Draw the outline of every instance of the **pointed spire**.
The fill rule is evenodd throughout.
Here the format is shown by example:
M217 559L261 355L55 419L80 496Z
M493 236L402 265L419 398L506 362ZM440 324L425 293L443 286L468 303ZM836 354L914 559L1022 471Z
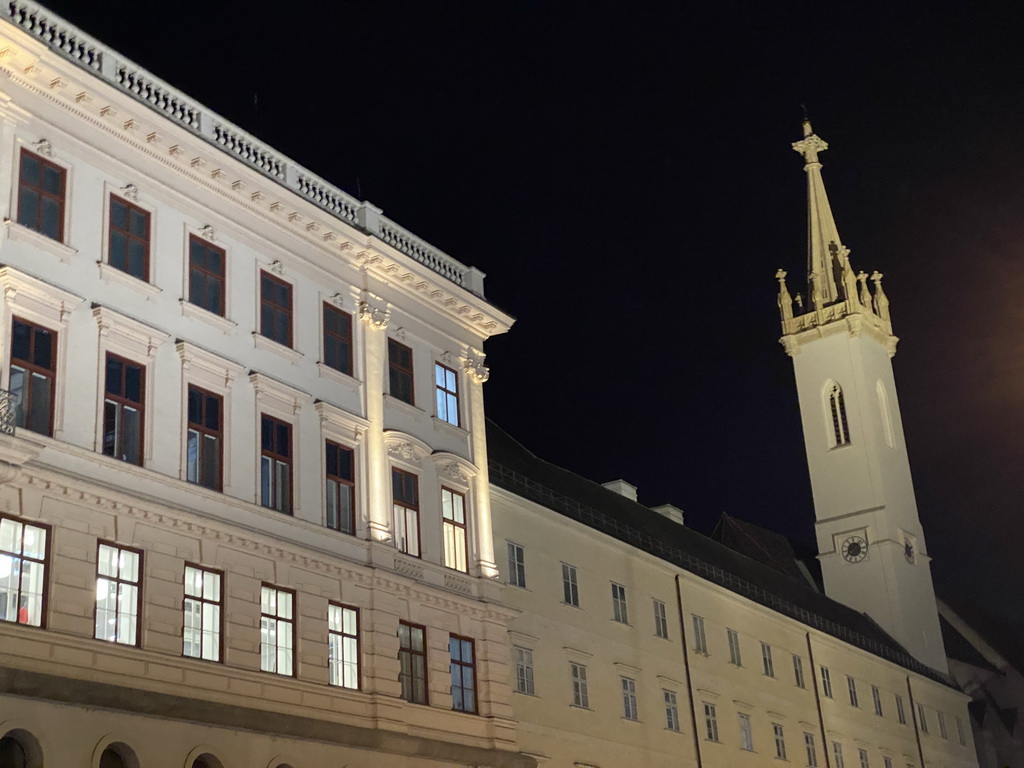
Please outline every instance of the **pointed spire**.
M788 291L785 279L787 275L786 271L780 268L777 272L775 276L779 283L779 289L778 302L783 321L791 320L793 316L792 305L792 299Z
M792 144L793 149L804 156L808 185L808 276L810 297L813 305L819 308L840 299L835 272L838 264L830 245L834 244L844 252L824 186L818 154L828 148L828 144L814 133L810 121L805 119L803 123L803 139Z

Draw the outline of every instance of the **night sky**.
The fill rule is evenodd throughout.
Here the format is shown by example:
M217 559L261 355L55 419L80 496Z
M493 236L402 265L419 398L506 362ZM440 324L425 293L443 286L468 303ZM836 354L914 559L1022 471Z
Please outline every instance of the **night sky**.
M806 190L801 158L789 146L800 137L801 103L831 149L822 155L826 187L854 269L883 271L896 333L902 339L894 364L920 510L939 590L1015 618L1024 615L1024 205L1024 15L1019 3L878 5L863 3L720 2L709 4L618 2L359 2L258 4L185 0L171 4L53 0L47 6L193 97L454 256L487 272L487 298L519 319L509 334L488 342L487 413L538 455L599 482L621 477L639 486L640 502L682 506L692 527L709 532L723 510L811 543L813 514L791 363L778 343L775 269L790 271L790 291L804 290Z

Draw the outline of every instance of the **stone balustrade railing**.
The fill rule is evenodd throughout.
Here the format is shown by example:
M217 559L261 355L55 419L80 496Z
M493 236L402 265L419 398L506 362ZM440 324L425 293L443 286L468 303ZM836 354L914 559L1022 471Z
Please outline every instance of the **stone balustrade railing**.
M329 214L374 236L449 280L483 298L483 272L465 265L396 224L368 202L360 201L322 179L284 155L268 147L243 130L81 31L44 7L27 0L11 0L0 7L0 17L46 44L50 49L171 120L226 153L316 205Z

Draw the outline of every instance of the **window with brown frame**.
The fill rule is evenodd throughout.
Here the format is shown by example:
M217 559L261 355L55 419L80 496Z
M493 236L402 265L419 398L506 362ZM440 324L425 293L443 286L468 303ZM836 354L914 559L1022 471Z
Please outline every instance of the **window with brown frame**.
M53 427L56 362L57 333L13 316L9 388L16 399L15 425L44 435L52 436Z
M435 363L435 386L437 417L442 420L456 427L460 426L459 411L458 377L455 371L439 363Z
M186 480L217 491L222 490L223 416L223 397L191 385L188 388L187 463L186 470Z
M450 658L451 690L454 710L470 713L477 713L475 647L472 639L450 634L449 642Z
M389 391L390 396L412 405L414 400L413 354L411 349L393 339L388 339Z
M189 241L189 302L219 316L225 316L225 297L226 255L224 250L191 234Z
M400 643L399 653L400 669L401 698L411 703L428 704L427 673L427 659L425 639L425 627L400 621L398 634Z
M354 462L354 451L331 441L326 441L325 446L326 468L326 526L348 534L355 534L354 517Z
M292 463L292 425L263 413L261 419L261 505L288 514L292 514Z
M183 633L183 656L219 662L222 658L223 576L221 572L198 566L186 564L184 574Z
M45 625L50 527L36 522L29 522L7 517L0 517L0 579L0 621L23 624L38 627Z
M64 232L64 212L66 188L66 170L47 159L23 149L20 158L18 198L18 223L62 243Z
M261 670L287 676L294 676L295 636L295 594L292 590L282 589L264 583L261 588Z
M265 272L261 272L261 287L260 310L261 323L260 328L261 335L287 347L292 347L292 286L287 282L280 280Z
M111 353L107 353L102 450L103 454L142 466L143 459L145 367Z
M108 260L110 265L143 281L149 281L150 219L150 213L135 205L111 194L110 201Z
M441 491L442 505L443 536L444 552L444 563L446 567L468 573L467 544L467 532L465 502L464 495L443 486Z
M328 622L329 636L329 676L330 684L356 690L360 689L359 656L359 609L355 607L331 602L329 606Z
M352 351L352 316L325 302L323 306L323 327L324 339L323 362L329 367L351 376L353 372Z
M418 497L418 476L400 469L392 468L394 542L400 551L415 557L420 557L419 510Z
M98 542L97 567L95 633L96 639L128 645L138 645L141 580L142 570L142 551L110 543Z

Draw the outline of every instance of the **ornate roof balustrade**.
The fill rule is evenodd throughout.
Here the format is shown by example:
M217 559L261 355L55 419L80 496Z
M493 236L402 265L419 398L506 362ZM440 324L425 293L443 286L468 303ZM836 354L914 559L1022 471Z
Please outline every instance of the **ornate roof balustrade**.
M331 215L378 238L402 253L478 296L483 297L483 273L462 263L391 221L370 203L358 200L322 179L286 156L268 147L243 130L86 34L47 9L26 0L12 0L0 6L0 18L20 28L66 59L88 71L231 156L319 207Z

